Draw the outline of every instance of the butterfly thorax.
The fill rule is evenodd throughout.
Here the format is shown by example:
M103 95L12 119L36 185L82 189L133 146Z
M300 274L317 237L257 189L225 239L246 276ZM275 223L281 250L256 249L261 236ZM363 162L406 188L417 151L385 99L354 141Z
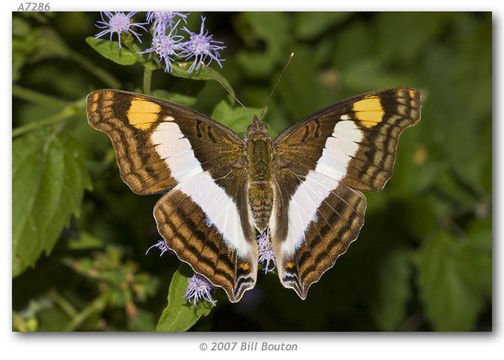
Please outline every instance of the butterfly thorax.
M261 122L254 115L254 122L248 127L247 152L249 168L248 191L249 203L255 226L261 233L266 229L272 209L273 199L273 191L271 183L272 151L272 143L267 131L267 126Z

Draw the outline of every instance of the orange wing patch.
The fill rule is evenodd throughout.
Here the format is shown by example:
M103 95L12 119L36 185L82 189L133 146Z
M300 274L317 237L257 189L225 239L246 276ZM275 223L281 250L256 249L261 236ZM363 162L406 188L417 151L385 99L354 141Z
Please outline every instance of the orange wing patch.
M247 271L251 268L250 267L248 263L242 263L239 265L239 269L240 268L245 271Z
M381 105L380 99L376 96L371 96L359 101L358 101L353 104L353 110L357 119L367 128L373 127L379 123L383 120L384 111Z
M131 101L130 107L127 112L128 121L131 125L140 130L148 130L154 122L158 119L158 115L161 110L161 106L151 101L147 101L141 98L136 98Z

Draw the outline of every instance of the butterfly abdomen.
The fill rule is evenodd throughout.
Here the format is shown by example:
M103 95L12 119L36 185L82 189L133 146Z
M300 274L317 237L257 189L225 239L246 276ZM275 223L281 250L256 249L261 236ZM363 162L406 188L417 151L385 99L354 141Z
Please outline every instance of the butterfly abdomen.
M265 230L268 224L270 216L272 210L273 200L273 190L270 183L260 183L256 182L250 184L249 189L249 202L255 226L261 233Z
M249 173L248 179L249 183L248 190L249 202L250 208L255 226L261 233L266 229L271 214L273 203L273 189L271 184L272 174L272 144L267 132L267 127L262 123L257 120L249 127L249 138L247 142Z

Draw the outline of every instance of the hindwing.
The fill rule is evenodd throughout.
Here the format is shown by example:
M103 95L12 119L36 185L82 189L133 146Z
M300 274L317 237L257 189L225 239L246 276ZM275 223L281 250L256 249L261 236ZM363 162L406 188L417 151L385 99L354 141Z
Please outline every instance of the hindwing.
M154 209L154 214L159 232L164 236L167 247L175 251L179 259L191 265L194 271L205 276L210 282L223 288L232 302L238 302L245 291L254 287L257 275L257 261L258 257L254 231L251 224L242 224L234 202L216 188L208 190L208 180L204 174L199 174L182 184L178 185L159 200ZM241 183L236 195L238 199L245 199L245 182ZM239 204L238 209L246 209L244 204Z

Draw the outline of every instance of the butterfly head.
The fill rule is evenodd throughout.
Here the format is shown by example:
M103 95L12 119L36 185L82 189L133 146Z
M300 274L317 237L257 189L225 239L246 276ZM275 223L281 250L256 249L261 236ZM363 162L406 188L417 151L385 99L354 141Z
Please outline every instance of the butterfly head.
M248 138L255 138L268 137L268 129L267 125L259 120L257 116L254 115L253 122L248 128L247 130Z

